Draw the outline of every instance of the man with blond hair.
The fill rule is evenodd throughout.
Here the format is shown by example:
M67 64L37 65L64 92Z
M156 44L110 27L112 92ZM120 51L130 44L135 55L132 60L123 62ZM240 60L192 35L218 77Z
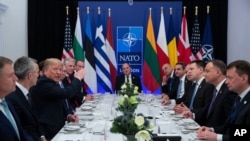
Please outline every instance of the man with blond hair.
M81 81L83 78L85 74L85 70L84 69L80 70L74 74L74 78L71 83L71 85L66 86L67 88L62 89L59 84L59 81L61 81L61 76L62 72L63 64L60 59L53 58L49 58L44 61L44 76L40 77L38 81L37 80L37 85L33 87L30 91L31 95L31 101L34 107L37 112L38 120L40 122L41 126L42 129L48 139L50 139L54 137L57 133L64 125L67 118L70 119L75 119L73 118L69 118L69 117L65 111L64 104L64 100L68 98L71 98L81 91ZM71 117L75 115L70 116Z

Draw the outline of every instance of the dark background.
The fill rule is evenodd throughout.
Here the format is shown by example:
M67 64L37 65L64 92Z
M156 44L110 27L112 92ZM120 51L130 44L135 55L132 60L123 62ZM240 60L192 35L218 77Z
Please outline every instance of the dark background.
M47 58L53 57L61 59L62 52L63 48L64 37L65 19L65 8L67 4L70 7L69 12L69 16L71 24L72 37L74 33L76 18L76 10L75 10L78 5L78 0L28 0L28 56L37 59L39 62ZM227 63L227 22L228 0L182 0L183 6L187 6L187 17L189 32L189 39L191 39L191 33L193 24L194 16L194 12L195 6L199 6L199 14L198 14L200 26L201 33L203 33L206 16L206 10L207 5L210 5L210 13L212 29L212 33L214 50L214 54L216 59L220 59ZM134 4L135 3L140 0L134 0ZM167 22L164 23L167 24Z

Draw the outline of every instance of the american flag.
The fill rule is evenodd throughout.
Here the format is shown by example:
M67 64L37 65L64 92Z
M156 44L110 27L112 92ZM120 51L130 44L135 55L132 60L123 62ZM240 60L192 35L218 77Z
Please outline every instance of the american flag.
M200 38L201 38L200 35L200 31L199 26L198 17L196 14L194 24L192 29L191 42L190 40L191 50L193 55L196 61L197 60L202 60L202 54L203 54L201 41Z
M64 40L64 44L62 56L62 60L66 59L67 58L74 58L73 47L72 43L72 39L71 30L70 23L68 15L66 15L66 22L65 27Z

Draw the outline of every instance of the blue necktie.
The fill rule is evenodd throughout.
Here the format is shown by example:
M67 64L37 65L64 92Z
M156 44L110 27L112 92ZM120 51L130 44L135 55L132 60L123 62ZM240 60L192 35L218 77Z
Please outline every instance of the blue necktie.
M12 116L11 117L11 113L7 104L5 100L1 100L3 101L0 103L3 107L3 109L7 118L10 122L16 133L19 139L20 139L20 138L17 126Z
M194 98L195 98L198 87L199 86L198 83L193 84L195 85L195 86L192 97L189 108L191 110L193 110L193 106Z
M211 101L209 107L207 115L207 118L211 112L211 109L216 98L216 94L217 92L216 87L213 92L213 96Z
M241 100L240 96L238 96L235 101L230 115L230 121L232 122L235 118L237 114L240 104L240 98Z
M181 80L179 80L179 83L177 93L177 99L180 98L181 98L181 93L182 85L183 81Z
M69 103L67 99L65 99L66 108L69 109ZM60 87L63 88L64 88L64 86L62 82L59 82Z

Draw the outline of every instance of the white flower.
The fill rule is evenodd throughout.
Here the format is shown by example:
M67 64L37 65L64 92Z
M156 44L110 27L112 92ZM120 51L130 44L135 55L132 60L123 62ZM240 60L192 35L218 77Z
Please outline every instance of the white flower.
M139 127L143 126L143 125L145 121L144 122L144 117L142 116L135 116L135 124Z
M146 141L150 141L151 139L151 137L148 131L144 130L140 130L142 131L137 132L135 136L135 138L139 141L141 140Z
M137 90L139 89L138 86L135 86L135 90L139 91Z
M121 86L121 89L126 89L127 87L125 83Z

